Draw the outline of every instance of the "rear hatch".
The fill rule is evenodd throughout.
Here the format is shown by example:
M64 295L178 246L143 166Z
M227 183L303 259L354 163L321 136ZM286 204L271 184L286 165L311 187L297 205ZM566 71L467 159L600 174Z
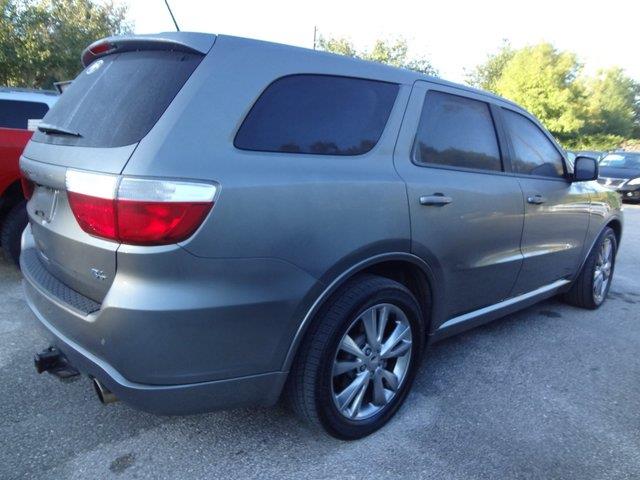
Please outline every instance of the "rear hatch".
M44 268L59 281L79 293L99 303L103 300L115 276L118 242L91 235L81 228L69 202L67 187L69 170L110 175L120 174L141 139L147 135L180 91L213 44L215 35L176 33L145 36L115 37L96 42L83 53L85 68L65 91L56 104L46 115L22 156L20 165L24 175L32 181L33 192L27 207L37 255ZM90 180L79 188L84 192L94 191L101 196L105 186L89 184Z

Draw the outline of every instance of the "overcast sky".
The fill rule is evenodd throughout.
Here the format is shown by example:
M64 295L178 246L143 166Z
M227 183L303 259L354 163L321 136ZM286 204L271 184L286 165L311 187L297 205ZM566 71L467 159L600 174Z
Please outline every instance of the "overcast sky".
M360 48L367 48L378 38L406 37L413 52L426 55L446 79L460 81L464 80L464 70L481 62L500 45L502 39L508 39L517 47L548 40L558 48L576 52L588 72L614 65L622 66L630 76L640 81L640 0L579 1L575 0L539 0L527 1L479 0L409 1L405 0L369 1L351 0L265 0L259 1L237 0L214 1L196 0L169 0L181 30L229 34L312 48L314 25L322 35L348 37ZM129 4L129 12L137 34L174 30L163 0L119 0Z

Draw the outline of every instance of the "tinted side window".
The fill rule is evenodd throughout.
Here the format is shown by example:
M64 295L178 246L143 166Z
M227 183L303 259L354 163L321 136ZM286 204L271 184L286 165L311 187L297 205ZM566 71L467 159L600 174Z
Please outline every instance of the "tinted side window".
M422 163L498 171L502 169L500 154L493 122L488 104L483 102L441 92L429 91L426 96L413 150L414 160Z
M538 126L524 116L510 110L503 109L505 123L513 144L515 157L513 161L514 170L519 173L544 176L556 178L564 176L564 170L562 156Z
M48 110L48 106L44 103L9 100L0 100L0 128L27 129L28 119L42 119Z
M399 88L397 84L361 79L322 75L294 75L275 80L260 96L245 119L236 136L234 144L239 149L259 151L335 155L356 155L366 153L376 145L386 124Z

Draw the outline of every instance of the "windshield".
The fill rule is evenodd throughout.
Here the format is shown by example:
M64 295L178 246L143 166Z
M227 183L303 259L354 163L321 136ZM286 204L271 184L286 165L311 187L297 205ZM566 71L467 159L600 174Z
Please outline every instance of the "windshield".
M600 166L607 167L617 168L634 169L640 169L640 153L617 153L613 154L610 154L603 158L600 163Z

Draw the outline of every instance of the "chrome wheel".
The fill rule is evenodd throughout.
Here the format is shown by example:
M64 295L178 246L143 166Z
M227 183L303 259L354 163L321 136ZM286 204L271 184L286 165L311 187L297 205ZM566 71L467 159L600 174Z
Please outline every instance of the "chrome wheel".
M350 325L340 342L334 357L332 373L332 392L334 404L342 415L352 420L361 420L369 418L383 410L393 399L405 380L411 359L412 343L412 335L410 323L405 313L398 307L392 304L386 303L372 306L359 315Z
M606 237L601 246L596 261L593 276L593 296L594 302L598 305L603 302L607 292L611 277L613 265L613 246L611 238Z

